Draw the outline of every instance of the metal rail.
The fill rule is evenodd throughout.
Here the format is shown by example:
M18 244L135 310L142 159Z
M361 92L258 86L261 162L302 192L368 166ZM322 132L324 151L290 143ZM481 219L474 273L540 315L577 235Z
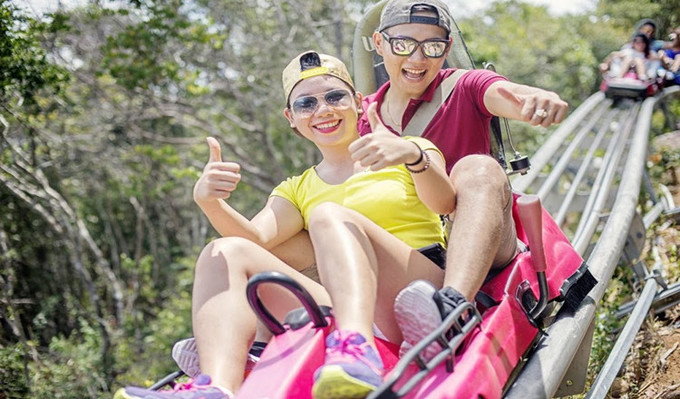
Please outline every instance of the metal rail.
M656 106L667 97L679 93L680 88L674 87L665 90L658 96L646 99L638 109L634 103L628 111L602 118L596 106L604 100L600 93L594 94L565 121L533 158L533 172L513 180L514 190L530 192L536 190L541 193L548 206L556 206L558 210L548 209L552 214L560 214L565 230L578 251L586 258L592 272L599 282L577 310L571 314L558 313L524 367L506 394L506 398L549 398L555 395L594 321L596 309L603 297L608 284L621 257L636 212L642 180L645 171L651 116ZM652 277L647 283L624 335L612 358L604 369L593 394L595 398L611 386L613 369L618 369L629 347L629 334L639 331L639 321L661 296L656 294L657 282ZM578 136L584 147L580 150L569 149L568 157L575 162L561 160L559 179L550 176L549 170L556 165L553 160L577 135L590 127L597 129L591 142L587 140L588 135ZM579 190L572 187L583 183L585 203L563 205L565 197L570 202L576 198ZM571 233L567 208L577 213L578 227ZM597 118L611 125L612 135L607 139L602 133L606 126L594 122ZM567 173L572 167L576 171L572 179ZM553 187L543 186L546 182Z
M651 307L658 287L658 283L653 276L649 276L640 297L613 348L609 357L602 368L585 399L604 399L609 391L620 369L623 364L634 339ZM660 268L662 264L658 263L655 268Z
M528 192L532 184L539 176L544 167L550 164L557 151L563 144L567 138L583 121L591 112L597 104L606 99L602 92L596 92L583 102L551 135L541 148L542 149L531 157L532 167L527 174L518 176L513 181L513 188L520 192ZM540 199L545 200L545 198Z

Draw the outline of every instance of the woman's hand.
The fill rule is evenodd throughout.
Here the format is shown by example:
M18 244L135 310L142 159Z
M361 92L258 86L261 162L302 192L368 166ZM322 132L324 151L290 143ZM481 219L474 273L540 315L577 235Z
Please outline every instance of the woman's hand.
M210 157L205 167L201 176L195 184L193 194L194 200L198 205L221 199L229 198L231 194L236 188L241 178L240 172L240 165L233 162L223 162L221 156L221 148L219 143L214 137L208 137L207 141L210 148Z
M362 166L369 168L374 171L390 166L407 163L412 163L417 161L421 155L419 148L413 144L394 134L381 122L377 112L377 103L375 102L370 104L367 110L368 119L372 129L372 133L359 138L350 144L349 149L353 160L359 161Z

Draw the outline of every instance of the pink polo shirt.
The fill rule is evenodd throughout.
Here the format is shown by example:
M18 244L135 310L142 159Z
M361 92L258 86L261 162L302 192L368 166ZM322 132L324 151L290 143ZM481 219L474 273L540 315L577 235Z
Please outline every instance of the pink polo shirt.
M490 154L490 120L492 116L484 104L483 99L485 92L492 83L508 79L491 71L475 69L469 71L460 77L451 95L434 116L422 135L436 145L444 155L449 172L455 163L464 156L474 154ZM425 101L431 101L436 88L443 80L455 71L455 69L445 69L441 71L419 99L411 99L403 116L402 124L406 127L420 105ZM374 93L364 98L363 107L365 111L370 103L377 102L379 110L390 84L389 80ZM359 135L364 135L372 131L365 112L358 122Z

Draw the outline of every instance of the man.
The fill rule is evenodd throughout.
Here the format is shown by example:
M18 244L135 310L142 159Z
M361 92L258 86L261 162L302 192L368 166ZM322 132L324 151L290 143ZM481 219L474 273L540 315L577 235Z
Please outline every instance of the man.
M546 127L563 120L567 113L567 104L555 93L507 81L504 77L485 70L456 71L441 68L451 46L451 17L447 6L439 0L389 0L383 9L379 27L372 37L376 50L383 58L385 67L390 79L375 93L364 99L364 110L373 102L377 102L380 118L396 134L401 134L408 126L420 108L435 98L435 92L445 79L455 74L456 82L453 91L422 130L422 135L436 144L446 158L447 170L456 190L455 210L450 216L452 224L448 245L446 274L443 288L439 290L424 281L416 281L402 291L395 302L395 309L404 338L402 353L441 324L442 320L463 301L473 301L489 272L507 266L520 250L512 217L512 195L505 171L490 154L489 123L493 115L519 120ZM365 135L371 131L365 114L359 122L360 134ZM435 344L425 354L427 359L438 351Z

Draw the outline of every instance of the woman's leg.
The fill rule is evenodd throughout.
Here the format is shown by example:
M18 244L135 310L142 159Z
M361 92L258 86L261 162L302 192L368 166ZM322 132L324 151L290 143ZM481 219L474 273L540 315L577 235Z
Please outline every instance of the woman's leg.
M634 60L630 57L625 57L621 60L620 69L615 77L622 77L628 72L632 65L633 61Z
M636 58L633 63L637 76L639 80L646 80L647 78L647 72L644 59Z
M374 322L389 340L396 343L401 342L402 337L394 316L393 308L396 295L410 282L417 279L425 279L440 287L443 280L443 271L424 256L361 214L334 203L325 203L316 207L310 216L309 230L315 253L322 283L332 298L335 319L339 329L355 331L363 335L369 344L374 345L372 327Z
M255 274L265 271L277 271L291 276L303 285L320 305L330 305L330 298L321 286L300 274L263 248L247 240L239 238L221 238L209 244L201 253L197 262L193 289L192 318L194 332L197 342L202 372L211 376L213 383L235 392L241 385L248 349L254 337L256 318L247 301L245 293L248 279ZM290 310L300 306L299 301L285 289L272 284L264 284L258 291L263 302L276 318L282 318Z
M671 72L676 73L679 71L680 67L680 54L679 54L674 57L672 64L670 68Z

